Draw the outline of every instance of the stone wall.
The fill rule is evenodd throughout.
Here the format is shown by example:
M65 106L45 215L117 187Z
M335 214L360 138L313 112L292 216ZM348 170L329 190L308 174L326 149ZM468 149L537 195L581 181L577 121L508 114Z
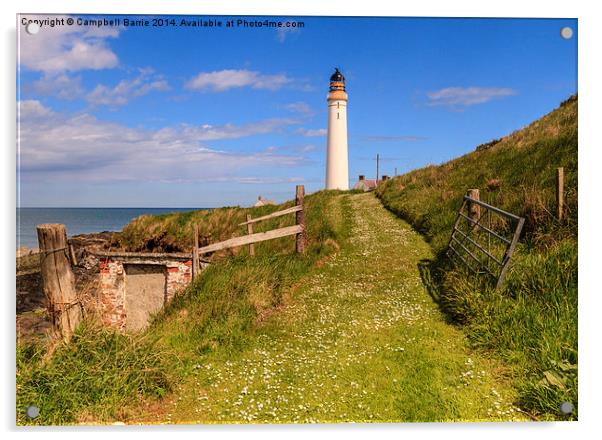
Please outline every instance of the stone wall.
M192 260L160 258L133 256L100 256L100 300L101 318L103 323L120 331L125 332L128 312L126 304L127 286L127 277L124 264L160 265L166 268L166 276L164 296L166 304L173 299L177 292L189 284L192 278Z

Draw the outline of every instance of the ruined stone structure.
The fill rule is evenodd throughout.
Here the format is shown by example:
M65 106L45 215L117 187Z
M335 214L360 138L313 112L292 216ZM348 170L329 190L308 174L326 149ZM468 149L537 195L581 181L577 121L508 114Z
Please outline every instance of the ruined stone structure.
M177 291L189 284L192 279L192 260L190 254L145 254L123 253L99 253L100 265L100 309L103 323L120 331L137 331L145 328L150 317L172 300ZM201 263L202 268L207 263Z

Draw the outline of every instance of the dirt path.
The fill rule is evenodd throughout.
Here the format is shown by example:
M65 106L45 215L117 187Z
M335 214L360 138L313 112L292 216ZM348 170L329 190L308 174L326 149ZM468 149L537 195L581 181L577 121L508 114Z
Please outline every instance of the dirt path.
M155 420L172 423L252 422L256 423L401 421L496 420L523 419L512 403L514 393L498 363L469 350L462 332L448 324L422 285L418 267L420 261L431 256L429 246L408 225L385 210L372 194L350 195L353 208L353 241L343 246L339 253L311 275L296 293L292 304L272 318L247 350L236 358L211 359L211 363L195 365L193 380L184 384Z

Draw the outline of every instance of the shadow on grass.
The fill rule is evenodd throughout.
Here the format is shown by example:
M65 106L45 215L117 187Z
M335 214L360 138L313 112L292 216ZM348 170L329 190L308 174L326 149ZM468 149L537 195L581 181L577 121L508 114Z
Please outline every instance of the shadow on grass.
M420 260L417 266L422 282L428 293L443 313L447 323L457 325L461 324L453 315L450 310L448 305L444 298L444 291L443 278L445 270L449 269L450 264L444 250L438 254L434 259L424 259Z
M423 259L419 261L417 266L419 271L422 282L426 289L429 294L435 302L439 305L441 305L441 300L440 291L441 285L438 283L436 278L439 277L440 279L440 272L436 270L435 264L435 260L429 259Z

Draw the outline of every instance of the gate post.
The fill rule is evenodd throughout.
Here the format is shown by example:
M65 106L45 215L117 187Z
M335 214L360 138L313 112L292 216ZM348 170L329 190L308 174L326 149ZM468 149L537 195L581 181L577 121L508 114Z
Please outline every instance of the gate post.
M255 248L253 243L249 243L249 255L254 257L255 253ZM252 223L247 223L247 233L248 235L252 235L254 231L253 230L253 225ZM246 218L247 222L251 221L251 215L247 213Z
M193 259L192 264L192 280L194 281L199 274L200 270L199 261L199 255L198 251L199 247L198 240L198 224L195 223L194 226L193 248L192 259Z
M474 228L476 222L479 220L481 212L480 211L480 206L477 204L469 201L468 206L468 217L473 221L469 221L469 229ZM468 189L467 196L474 200L480 201L480 193L479 189Z

